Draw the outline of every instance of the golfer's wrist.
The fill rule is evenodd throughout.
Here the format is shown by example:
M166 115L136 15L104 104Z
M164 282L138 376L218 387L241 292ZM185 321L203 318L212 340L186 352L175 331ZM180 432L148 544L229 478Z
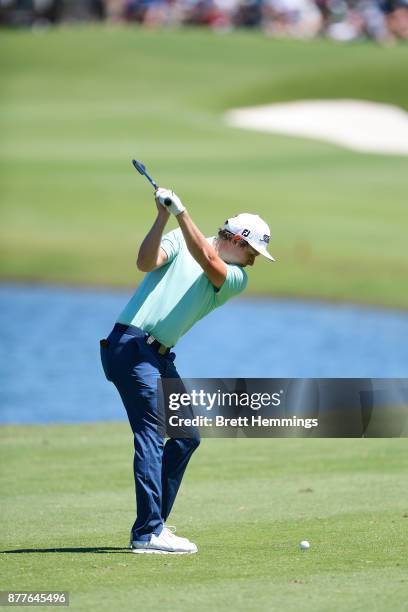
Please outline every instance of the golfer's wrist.
M162 219L167 221L167 220L170 216L170 212L165 208L162 205L159 210L158 208L158 218Z
M186 213L187 211L186 207L183 205L182 211L181 209L179 212L175 212L173 213L176 218L178 218Z
M159 226L160 229L164 229L167 223L170 216L170 214L167 210L163 209L163 211L158 210L156 221L156 225Z

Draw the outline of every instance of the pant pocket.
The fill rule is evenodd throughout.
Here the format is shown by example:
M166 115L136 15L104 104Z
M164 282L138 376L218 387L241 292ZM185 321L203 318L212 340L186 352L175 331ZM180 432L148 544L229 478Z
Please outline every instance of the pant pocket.
M109 342L107 339L101 339L100 342L100 351L101 361L105 376L108 381L112 381L112 378L109 366L109 360L108 356Z

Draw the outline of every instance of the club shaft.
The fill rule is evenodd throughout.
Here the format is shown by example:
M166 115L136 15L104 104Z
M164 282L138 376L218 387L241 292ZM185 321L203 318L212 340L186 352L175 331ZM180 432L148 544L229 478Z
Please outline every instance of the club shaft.
M144 173L146 177L150 182L155 189L156 190L158 189L158 185L157 184L147 172L145 169Z
M155 190L159 189L157 184L154 180L148 173L146 170L145 166L140 162L136 160L132 160L133 165L137 169L139 173L143 175L147 178L154 188ZM165 198L164 203L167 206L171 206L172 202L173 201L169 198Z
M133 159L132 162L136 170L147 178L154 188L155 190L159 189L157 184L151 176L147 172L145 167L142 163L137 160Z

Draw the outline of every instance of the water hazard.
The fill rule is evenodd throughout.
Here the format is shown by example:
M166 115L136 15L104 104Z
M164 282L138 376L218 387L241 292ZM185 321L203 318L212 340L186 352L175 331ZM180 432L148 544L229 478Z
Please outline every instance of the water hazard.
M238 298L217 309L188 332L175 349L177 369L184 378L200 378L339 377L387 377L402 378L408 376L408 314L349 305L336 305L284 300ZM104 379L99 359L99 339L108 334L117 316L130 296L131 291L109 291L14 285L0 285L0 423L37 423L118 420L127 418L115 388Z

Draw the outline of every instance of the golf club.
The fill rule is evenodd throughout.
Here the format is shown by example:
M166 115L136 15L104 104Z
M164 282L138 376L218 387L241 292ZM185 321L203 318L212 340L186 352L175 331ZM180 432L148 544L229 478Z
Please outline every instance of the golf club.
M132 161L133 165L140 174L145 176L152 185L156 191L158 189L158 185L157 184L154 180L148 173L145 168L144 164L137 160L133 159ZM165 198L164 202L166 206L170 206L172 202L170 198Z

